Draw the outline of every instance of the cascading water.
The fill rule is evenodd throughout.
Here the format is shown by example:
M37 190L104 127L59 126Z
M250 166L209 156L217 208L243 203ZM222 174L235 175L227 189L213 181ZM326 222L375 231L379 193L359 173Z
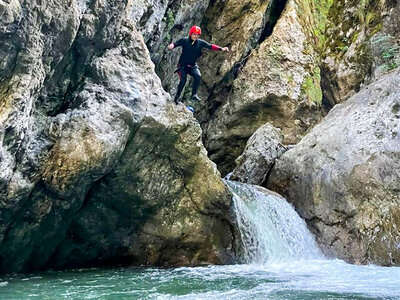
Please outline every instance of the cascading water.
M16 300L37 298L42 299L47 298L56 299L111 298L170 300L201 300L205 299L216 300L224 299L231 300L247 299L251 300L266 299L288 300L303 299L366 299L400 299L400 268L388 268L376 266L360 266L348 264L341 260L324 258L315 243L304 222L284 199L259 187L228 181L226 183L233 194L238 226L241 236L244 260L248 264L240 264L221 266L187 267L172 269L141 268L95 269L43 273L27 275L21 274L0 276L0 299Z
M296 261L308 259L323 259L324 257L311 234L308 230L305 223L298 215L290 204L283 198L276 194L271 193L267 195L266 190L256 186L225 180L226 183L233 195L233 199L238 228L240 233L243 253L243 259L245 263L266 263L282 261Z

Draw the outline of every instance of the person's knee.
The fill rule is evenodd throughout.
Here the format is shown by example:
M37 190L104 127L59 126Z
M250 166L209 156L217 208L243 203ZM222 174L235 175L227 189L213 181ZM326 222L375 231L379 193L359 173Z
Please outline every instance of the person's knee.
M196 73L195 72L194 76L193 76L195 81L200 81L201 80L201 76L200 72Z

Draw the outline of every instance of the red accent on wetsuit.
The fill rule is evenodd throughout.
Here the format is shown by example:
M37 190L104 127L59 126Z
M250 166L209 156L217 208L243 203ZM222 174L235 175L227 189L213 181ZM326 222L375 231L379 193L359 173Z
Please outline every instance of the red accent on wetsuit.
M212 44L211 50L216 51L220 51L223 49L219 46L214 44Z

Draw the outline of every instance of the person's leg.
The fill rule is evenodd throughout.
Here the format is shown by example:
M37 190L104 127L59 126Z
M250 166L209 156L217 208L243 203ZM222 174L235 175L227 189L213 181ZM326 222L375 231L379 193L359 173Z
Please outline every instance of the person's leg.
M174 99L175 103L178 103L179 98L185 86L187 79L187 72L183 69L181 69L177 72L180 79L179 86L178 84L177 92Z
M193 76L194 80L193 86L192 89L192 97L197 97L197 92L201 82L201 74L199 69L196 65L191 71L190 75Z

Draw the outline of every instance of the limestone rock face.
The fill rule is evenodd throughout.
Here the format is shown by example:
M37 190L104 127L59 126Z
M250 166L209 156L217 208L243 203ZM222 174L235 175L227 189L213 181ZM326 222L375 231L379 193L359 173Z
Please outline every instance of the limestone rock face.
M137 31L132 20L132 3L111 0L75 1L50 0L46 1L15 1L1 2L0 37L0 59L2 66L0 72L0 272L26 271L51 267L57 268L117 263L160 265L196 265L206 263L222 263L231 260L232 231L229 214L230 198L215 166L208 158L201 142L201 129L190 113L182 106L172 104L169 95L163 91L142 37Z
M203 125L205 145L209 151L211 159L218 164L220 170L224 174L233 169L232 162L243 150L247 140L262 124L269 122L274 126L281 129L284 136L284 143L296 143L308 128L319 120L323 114L321 107L322 95L320 84L320 73L318 56L314 49L310 21L314 19L312 13L304 14L305 9L311 10L309 2L288 0L279 18L271 7L267 8L268 21L259 37L259 45L251 51L237 68L233 81L228 85L224 83L219 88L214 87L215 96L208 98L210 102L219 104L211 110ZM232 42L233 57L240 57L236 52L243 53L243 46L236 50L236 44L241 45L241 31L234 31L229 36ZM274 17L276 24L271 28L267 27ZM275 4L282 1L272 1L270 5Z
M365 87L357 94L344 103L337 105L332 109L323 122L318 125L293 148L285 153L276 163L272 170L268 183L268 188L281 193L293 204L315 234L322 249L329 255L358 263L375 263L383 265L400 265L399 245L400 241L400 118L400 69L398 68L374 83Z
M242 152L249 137L266 121L283 130L285 143L297 143L307 130L320 121L330 107L345 100L359 90L361 86L400 64L400 52L398 47L399 17L400 10L398 1L336 1L274 0L258 1L250 0L242 1L232 0L200 1L190 0L162 1L136 0L132 2L130 13L143 35L165 89L174 95L179 78L173 73L181 50L167 51L166 46L169 42L186 35L190 26L201 23L204 40L231 48L229 53L205 52L199 63L203 77L200 93L203 102L190 104L196 108L196 117L202 124L204 141L212 159L224 175L234 169L234 161ZM328 107L321 107L321 101Z
M339 0L332 3L327 17L324 48L322 46L322 84L325 98L332 106L344 101L357 92L363 84L367 84L378 78L384 73L400 65L400 52L398 46L398 41L400 37L400 2L391 0L373 1L349 1Z
M230 179L236 181L257 185L262 185L264 182L269 171L273 165L276 159L280 157L287 149L282 144L283 137L280 130L267 123L262 126L251 136L247 142L246 147L242 155L237 158L236 163L237 165L234 170Z
M163 87L170 93L174 94L179 81L177 75L173 74L177 64L180 51L176 49L172 51L167 49L168 44L188 35L189 29L194 25L199 25L209 4L210 0L174 0L170 1L162 0L132 0L130 14L135 23L139 31L143 36L146 44L150 52L152 61L156 64L156 71L162 81Z
M263 1L251 0L240 1L236 0L232 0L226 1L220 0L211 3L206 12L203 20L204 34L205 39L222 46L228 46L230 49L230 53L224 53L212 52L204 57L199 64L202 70L204 86L211 90L214 86L220 84L221 79L230 80L229 76L233 76L234 69L239 67L241 61L243 65L245 57L249 54L251 50L257 46L264 27L268 21L267 9L271 4L270 0Z

